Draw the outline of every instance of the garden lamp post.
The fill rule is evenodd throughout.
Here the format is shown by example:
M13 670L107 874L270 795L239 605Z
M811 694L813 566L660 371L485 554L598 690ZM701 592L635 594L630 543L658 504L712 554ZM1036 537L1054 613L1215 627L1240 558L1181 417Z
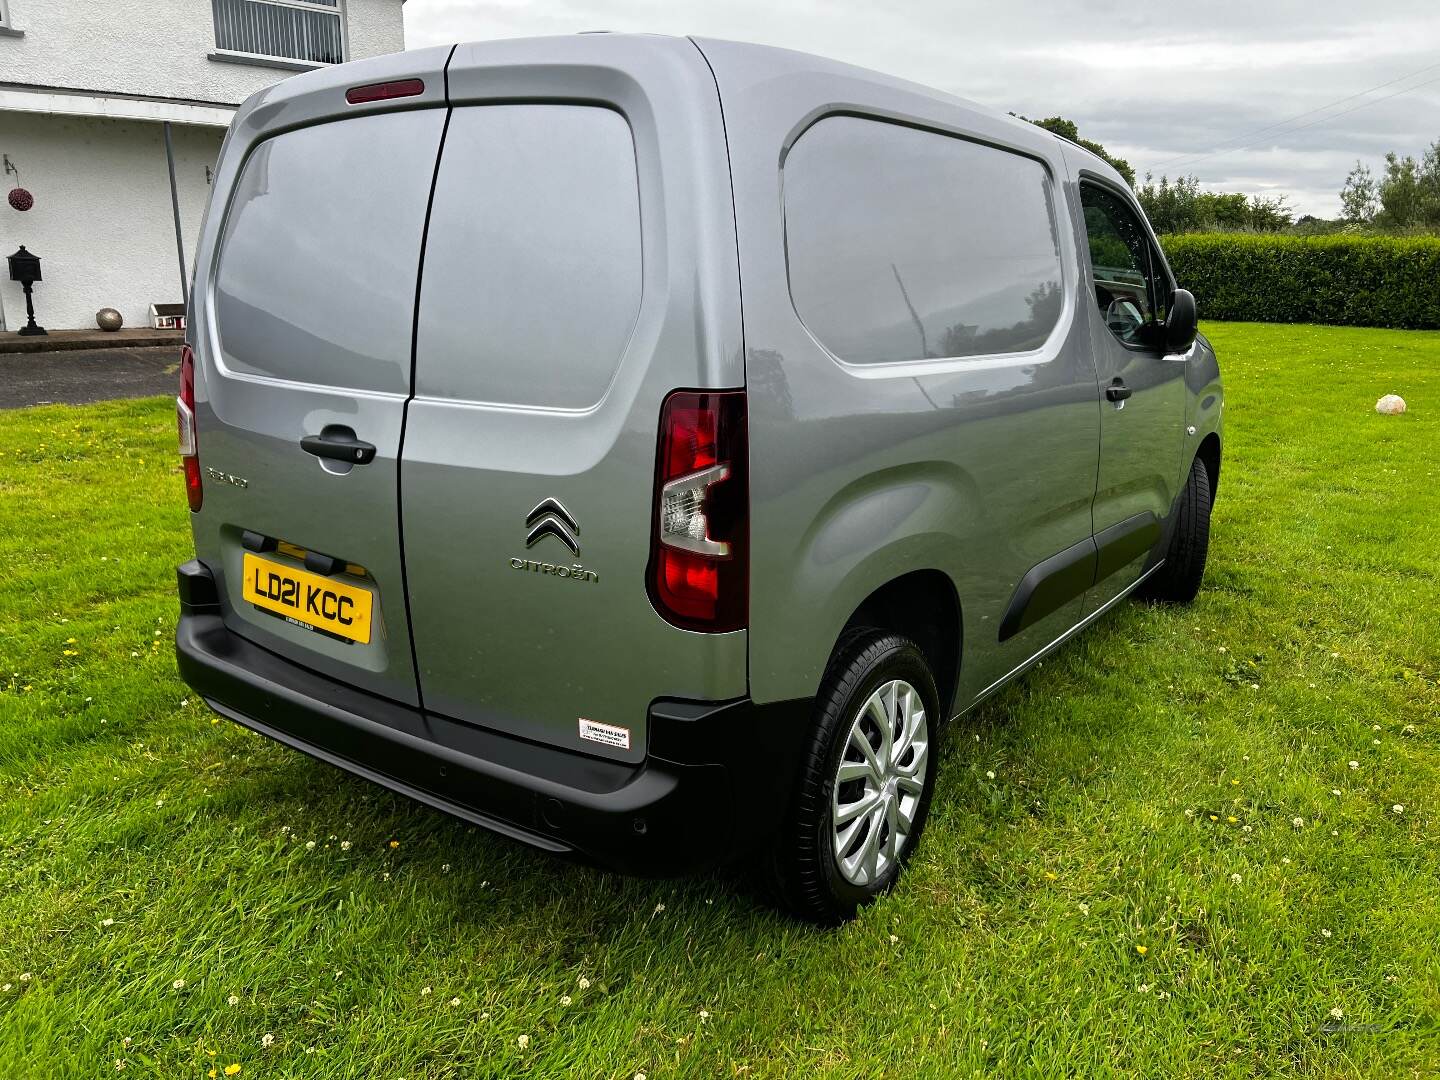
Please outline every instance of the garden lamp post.
M32 288L34 283L42 280L40 259L31 253L22 245L16 253L8 257L10 278L22 285L26 303L27 323L17 333L23 336L45 335L47 331L36 323L33 309Z

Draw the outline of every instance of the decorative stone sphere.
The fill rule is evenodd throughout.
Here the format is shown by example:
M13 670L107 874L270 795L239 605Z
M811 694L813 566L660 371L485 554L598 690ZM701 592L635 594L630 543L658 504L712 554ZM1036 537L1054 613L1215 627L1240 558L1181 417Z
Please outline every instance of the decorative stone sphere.
M1385 415L1397 415L1405 413L1407 408L1406 403L1401 396L1393 394L1387 394L1379 399L1375 407L1377 413Z
M34 196L27 190L16 186L8 193L8 201L10 206L17 211L23 212L31 209L34 204Z
M123 324L123 318L119 311L113 308L107 307L99 310L95 316L97 325L102 331L111 332L120 330Z

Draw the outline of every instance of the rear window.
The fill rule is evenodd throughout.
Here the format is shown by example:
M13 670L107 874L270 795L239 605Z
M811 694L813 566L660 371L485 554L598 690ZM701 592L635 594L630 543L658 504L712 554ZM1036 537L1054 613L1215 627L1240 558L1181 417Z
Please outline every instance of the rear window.
M808 328L834 355L851 364L871 364L1025 351L1041 347L1057 323L1063 304L1061 266L1051 183L1044 167L1034 159L954 137L886 122L836 116L816 122L794 145L784 163L784 198L790 290L797 312Z
M224 363L232 370L311 384L399 393L408 391L415 291L424 218L444 117L440 109L366 116L284 132L253 149L238 179L222 237L215 284L215 319Z
M436 186L426 249L417 344L416 394L425 397L558 408L584 408L599 402L619 366L640 309L642 271L639 196L634 147L629 125L618 112L598 106L530 104L459 107L452 116Z

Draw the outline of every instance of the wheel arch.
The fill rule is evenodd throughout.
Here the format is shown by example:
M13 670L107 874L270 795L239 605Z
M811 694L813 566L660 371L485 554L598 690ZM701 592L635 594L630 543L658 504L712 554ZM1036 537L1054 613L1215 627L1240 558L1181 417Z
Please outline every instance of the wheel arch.
M901 634L915 641L925 655L933 673L944 719L953 714L961 662L963 614L958 593L950 576L938 569L928 568L911 571L890 580L874 589L849 616L836 640L836 645L858 627L873 627Z
M1218 490L1221 466L1221 441L1218 432L1212 431L1203 438L1196 451L1196 458L1202 462L1206 469L1210 485L1212 502Z

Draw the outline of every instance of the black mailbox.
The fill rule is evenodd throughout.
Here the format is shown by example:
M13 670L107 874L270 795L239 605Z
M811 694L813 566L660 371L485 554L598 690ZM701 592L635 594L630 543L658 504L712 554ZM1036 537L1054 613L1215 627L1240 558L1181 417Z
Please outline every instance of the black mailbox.
M40 258L31 253L22 245L17 252L8 257L10 279L25 285L29 285L42 280Z
M43 335L47 332L36 323L34 316L32 293L33 284L42 280L40 258L31 253L22 245L17 252L8 257L9 273L12 280L21 283L26 300L27 322L17 333L22 336Z

